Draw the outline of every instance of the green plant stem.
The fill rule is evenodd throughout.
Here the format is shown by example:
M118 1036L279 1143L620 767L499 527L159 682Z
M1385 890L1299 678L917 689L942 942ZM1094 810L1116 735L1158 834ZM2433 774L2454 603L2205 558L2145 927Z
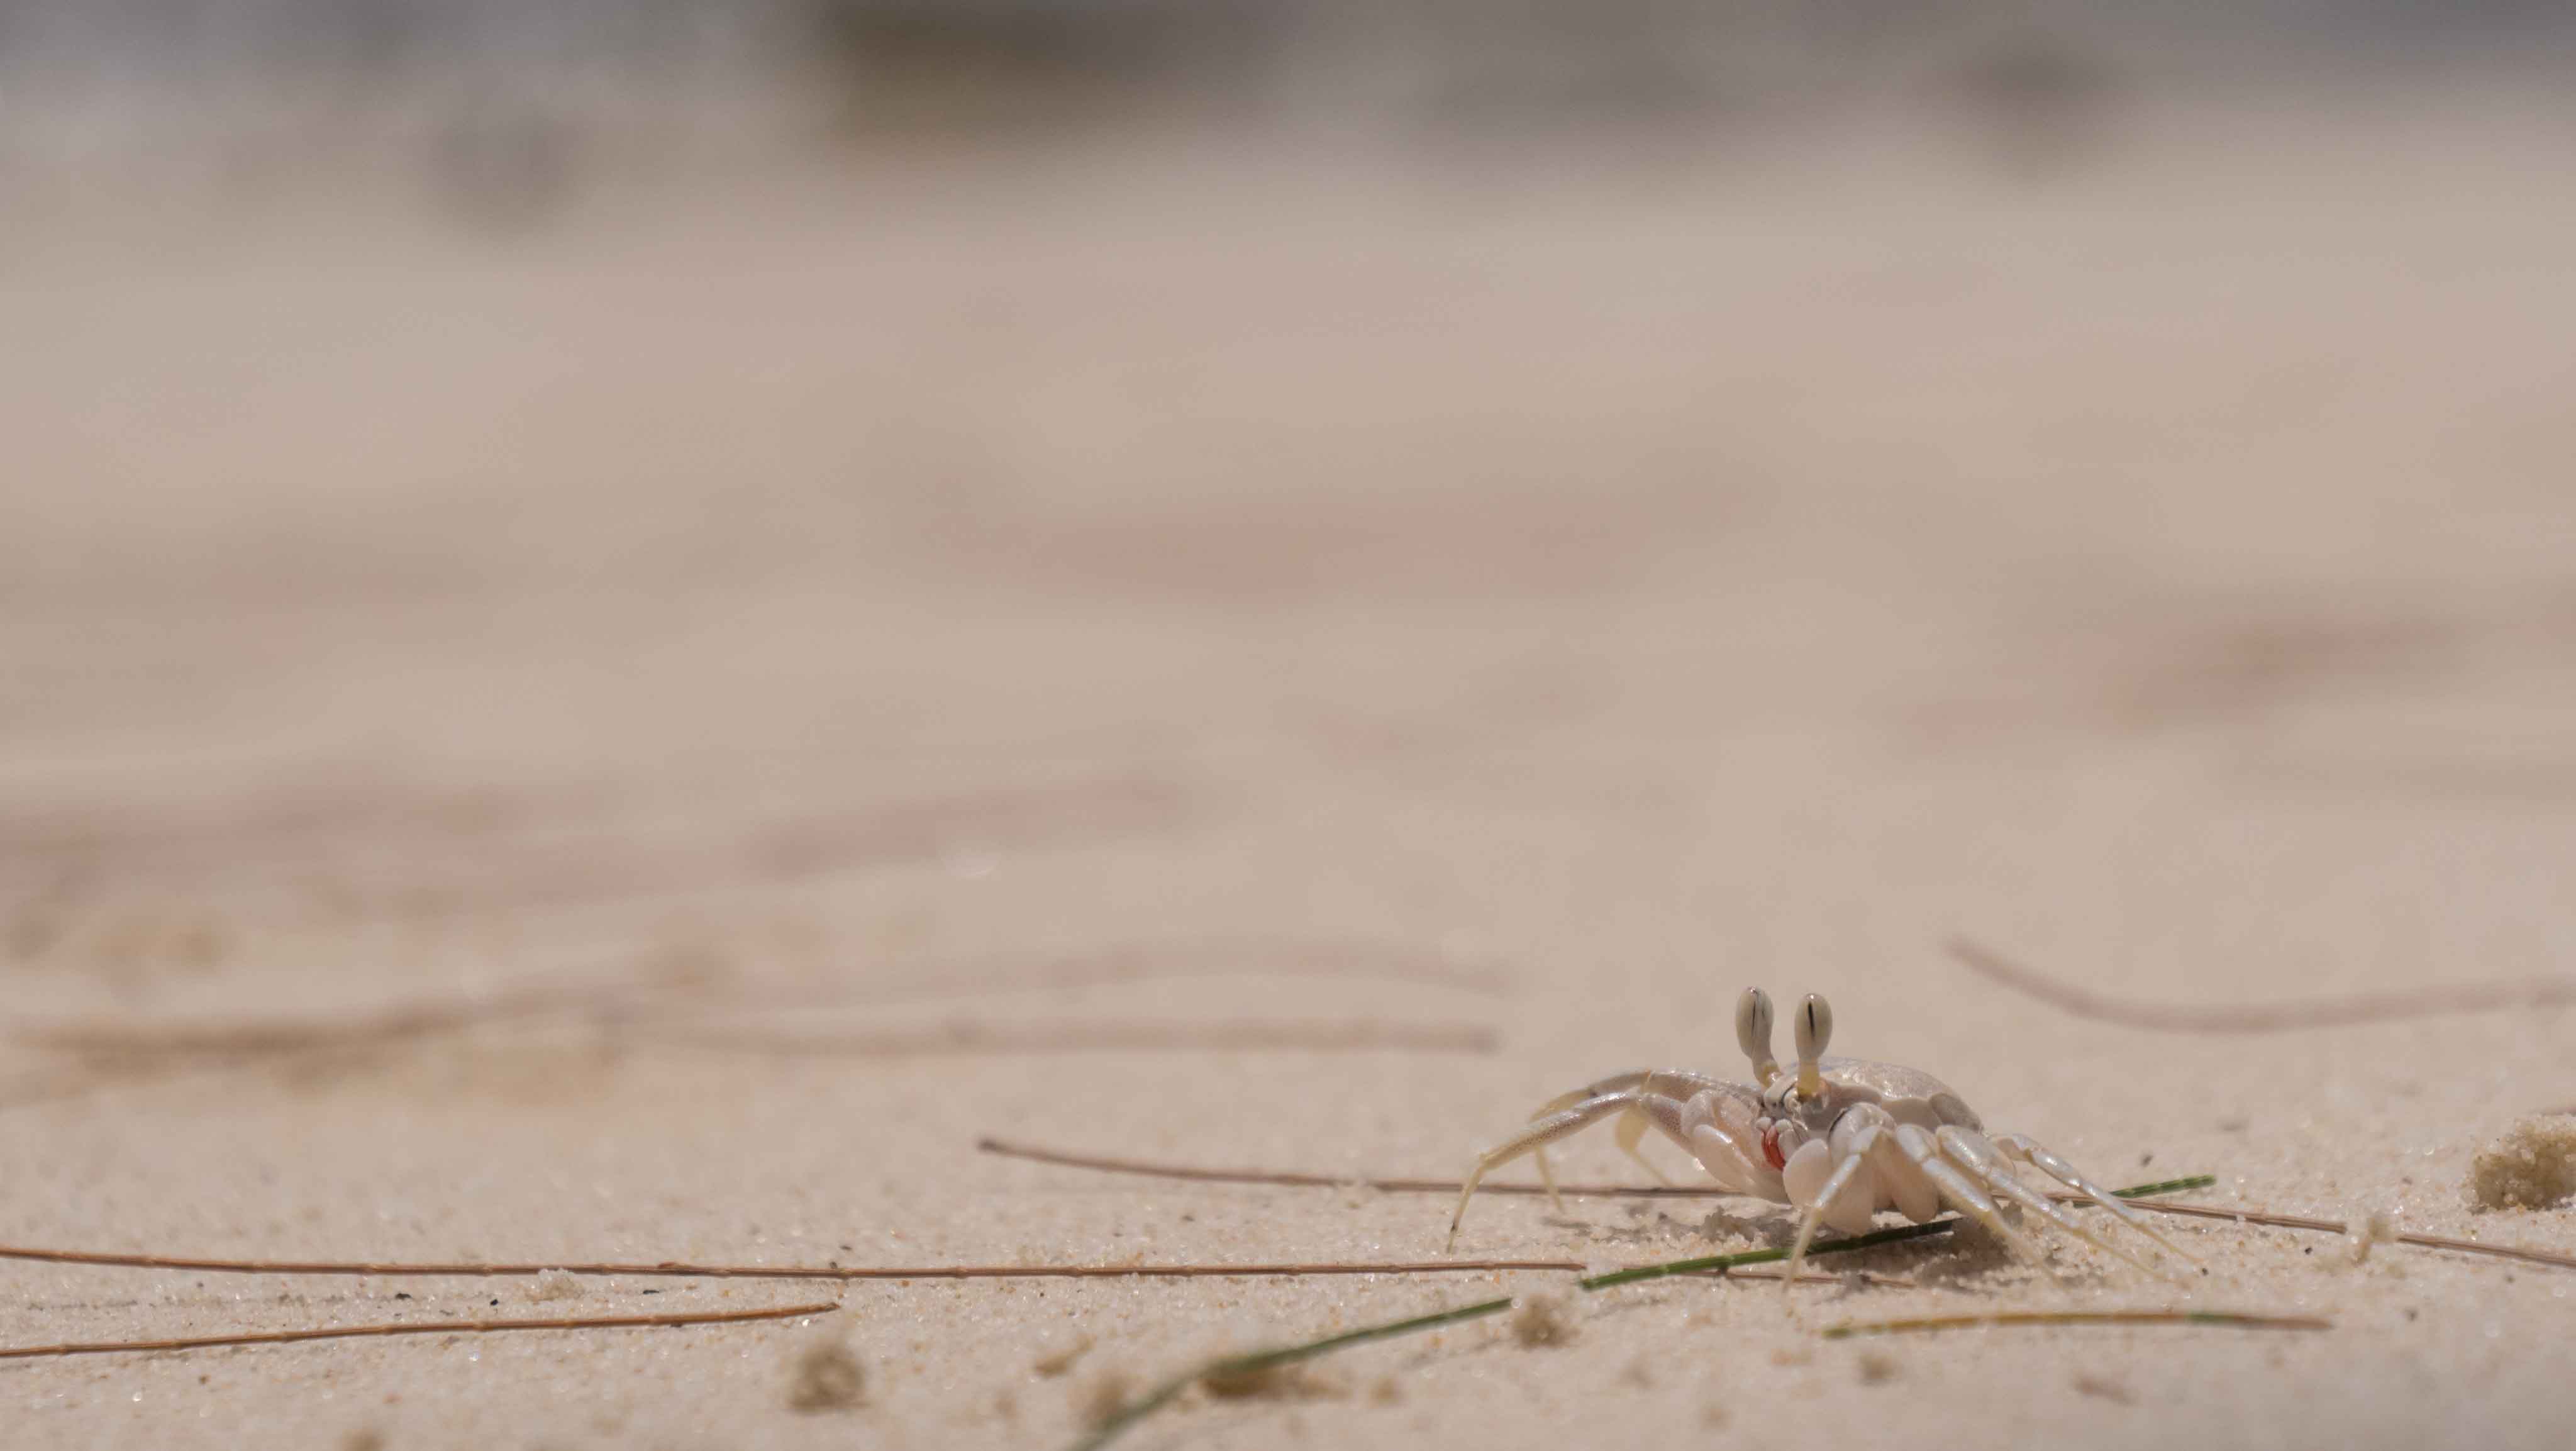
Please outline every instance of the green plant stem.
M1354 1330L1306 1342L1213 1360L1164 1382L1144 1396L1119 1408L1072 1446L1071 1451L1095 1451L1209 1377L1254 1373L1312 1359L1344 1348L1480 1319L1512 1308L1517 1297L1505 1296ZM1578 1279L1576 1287L1585 1293L1672 1276L1727 1272L1733 1268L1787 1260L1788 1249L1768 1248L1633 1267ZM1810 1258L1946 1233L1962 1221L1954 1215L1939 1219L1815 1243L1807 1251ZM2127 1199L2208 1186L2216 1181L2212 1176L2193 1176L2111 1191L2117 1197ZM1868 1333L1856 1327L1844 1327L1844 1333Z
M1193 1384L1211 1377L1251 1374L1315 1358L1349 1346L1391 1338L1482 1318L1512 1308L1516 1297L1504 1296L1398 1321L1368 1327L1296 1345L1218 1359L1168 1381L1144 1397L1121 1408L1076 1445L1076 1451L1092 1451L1186 1391Z
M1737 1267L1784 1261L1791 1256L1787 1248L1769 1248L1629 1268L1577 1280L1578 1288L1586 1292L1673 1276L1726 1271ZM1953 1216L1919 1224L1910 1224L1810 1245L1809 1256L1848 1251L1950 1232L1961 1220Z
M2113 1196L2123 1199L2133 1199L2211 1187L2217 1182L2215 1176L2203 1174L2113 1190Z

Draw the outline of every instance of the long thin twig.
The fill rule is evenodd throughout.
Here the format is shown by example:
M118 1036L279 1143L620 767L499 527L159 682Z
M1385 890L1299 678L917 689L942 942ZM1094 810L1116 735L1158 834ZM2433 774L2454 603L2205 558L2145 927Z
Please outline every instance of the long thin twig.
M177 1256L0 1245L0 1259L103 1267L155 1269L210 1273L409 1278L524 1278L556 1273L588 1277L745 1279L821 1281L1064 1278L1085 1279L1231 1277L1270 1278L1523 1271L1583 1271L1588 1262L1563 1259L1446 1259L1430 1261L1318 1262L1151 1262L1051 1265L995 1264L908 1266L767 1265L676 1262L419 1262L325 1261Z
M833 1313L841 1307L835 1301L763 1309L611 1316L402 1322L117 1342L70 1342L44 1345L0 1347L0 1360L128 1352L178 1351L220 1347L293 1343L352 1338L554 1330L671 1327L778 1320Z
M1200 1182L1274 1185L1294 1187L1362 1188L1394 1193L1458 1193L1460 1181L1453 1179L1387 1178L1292 1171L1244 1170L1171 1165L1116 1157L1082 1154L1017 1143L988 1136L978 1139L977 1148L985 1153L1086 1170ZM1713 1186L1559 1185L1559 1192L1568 1197L1712 1198L1726 1196L1730 1192ZM1479 1187L1483 1194L1542 1194L1545 1188L1537 1184L1489 1183Z
M1057 1278L1081 1279L1286 1278L1510 1272L1584 1272L1598 1262L1569 1259L1457 1258L1432 1261L1220 1262L1149 1262L1058 1265L841 1266L648 1263L371 1262L201 1258L0 1245L0 1259L111 1268L138 1268L210 1273L407 1278L526 1278L550 1274L592 1277L792 1280L829 1282Z
M740 998L764 1007L812 1007L857 1001L873 1004L976 993L1063 989L1171 979L1261 976L1413 983L1491 997L1507 995L1517 974L1500 960L1459 955L1401 940L1335 936L1234 934L1127 941L1046 954L1006 953L917 963L898 981L887 981L885 970L871 967L863 995L842 980L785 984Z
M1444 1259L1428 1261L1226 1262L1147 1262L1055 1265L995 1264L896 1266L774 1265L680 1262L457 1261L453 1262L337 1261L202 1257L0 1244L0 1260L211 1273L409 1278L523 1278L555 1273L586 1277L683 1278L829 1281L1023 1279L1280 1278L1529 1271L1582 1272L1592 1263L1568 1259ZM2346 1233L2345 1223L2221 1206L2166 1203L2142 1197L2206 1185L2207 1175L2115 1191L2141 1210L2334 1234ZM2400 1231L2395 1242L2576 1270L2576 1255ZM1785 1257L1784 1251L1763 1250L1738 1263L1751 1264ZM2067 1203L2090 1203L2085 1196L2060 1196ZM1899 1237L1917 1225L1884 1232Z
M2552 977L2494 981L2415 992L2366 994L2299 1002L2207 1006L2134 1002L2100 994L2034 970L1968 938L1954 935L1945 944L1950 953L1974 972L2080 1017L2155 1031L2238 1035L2576 1003L2576 978Z
M984 1152L1081 1169L1199 1182L1275 1185L1295 1187L1364 1187L1388 1192L1454 1194L1462 1187L1456 1180L1372 1178L1287 1171L1213 1169L1071 1153L985 1137L977 1145ZM2135 1207L2152 1212L2341 1235L2349 1231L2345 1221L2226 1206L2168 1202L2145 1197L2207 1187L2216 1181L2209 1176L2195 1176L2119 1191L2121 1198L2139 1200ZM2576 1255L2406 1231L2394 1233L2393 1242L2576 1270ZM1561 1185L1560 1192L1569 1197L1725 1197L1731 1192L1710 1186ZM1544 1194L1544 1186L1513 1183L1481 1184L1479 1193ZM2061 1203L2090 1204L2091 1197L2073 1192L2053 1195Z
M1994 1312L1841 1323L1820 1332L1827 1339L1920 1331L2041 1325L2124 1325L2157 1324L2213 1325L2255 1329L2330 1330L2333 1322L2319 1317L2267 1315L2243 1312L2196 1310L2116 1310L2100 1311L2034 1312Z
M1499 1041L1492 1028L1472 1023L1393 1023L1366 1021L1232 1019L1203 1022L1141 1022L1130 1020L998 1023L957 1020L924 1029L836 1033L790 1032L754 1027L631 1026L625 1036L641 1041L772 1056L890 1058L969 1053L974 1054L1160 1050L1210 1051L1271 1050L1327 1051L1402 1050L1490 1054Z
M1463 1185L1455 1179L1386 1178L1291 1171L1220 1169L1076 1153L1022 1144L988 1136L977 1140L980 1152L1086 1170L1198 1182L1249 1184L1294 1187L1362 1188L1393 1193L1456 1194ZM1676 1198L1741 1197L1718 1186L1561 1185L1556 1192L1567 1197ZM2129 1195L2158 1194L2208 1186L2216 1182L2211 1176L2196 1176L2123 1191ZM1479 1185L1479 1193L1537 1195L1548 1192L1543 1185L1487 1182ZM2070 1194L2058 1196L2063 1202L2089 1202L2089 1196Z
M2352 1230L2347 1221L2292 1215L2223 1206L2146 1201L2134 1207L2151 1212L2342 1235ZM2392 1241L2418 1247L2472 1254L2576 1270L2576 1255L2517 1246L2495 1244L2410 1231L2398 1231L2388 1236Z
M1303 1277L1529 1271L1581 1272L1593 1267L1589 1262L1565 1259L1446 1258L1432 1261L1360 1261L1251 1263L1149 1262L1076 1265L979 1264L935 1266L756 1265L676 1262L437 1262L325 1261L182 1256L0 1245L0 1259L90 1266L220 1273L402 1277L528 1277L553 1273L592 1277L669 1278L724 1278L825 1281L1054 1278ZM1785 1250L1762 1250L1695 1263L1702 1270L1719 1268L1718 1260L1747 1265L1786 1259ZM2193 1187L2206 1180L2176 1180L2119 1192L2125 1197L2166 1192L2177 1186ZM1877 1232L1876 1244L1932 1231L1922 1225ZM1691 1271L1648 1266L1666 1274ZM1653 1278L1626 1269L1613 1274Z

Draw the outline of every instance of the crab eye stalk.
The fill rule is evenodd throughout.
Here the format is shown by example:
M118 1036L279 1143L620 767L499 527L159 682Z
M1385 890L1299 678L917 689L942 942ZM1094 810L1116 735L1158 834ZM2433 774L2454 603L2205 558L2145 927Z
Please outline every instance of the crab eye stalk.
M1780 1069L1771 1047L1774 1018L1773 1006L1766 993L1758 987L1748 987L1739 999L1736 1012L1736 1029L1740 1047L1750 1061L1759 1086L1766 1087L1779 1076Z
M1832 1012L1822 994L1807 994L1794 1016L1793 1025L1798 1056L1797 1088L1800 1095L1811 1097L1821 1092L1820 1061L1832 1031Z

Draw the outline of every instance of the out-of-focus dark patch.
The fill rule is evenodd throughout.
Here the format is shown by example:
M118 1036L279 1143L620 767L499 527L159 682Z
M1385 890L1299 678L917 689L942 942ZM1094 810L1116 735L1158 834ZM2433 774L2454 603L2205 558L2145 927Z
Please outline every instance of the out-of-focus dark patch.
M2058 614L2014 651L2023 669L2000 689L1990 689L1994 676L1961 683L1961 693L1913 712L1908 726L1927 740L1949 742L2065 727L2135 734L2217 724L2244 724L2325 698L2385 694L2420 687L2457 666L2469 644L2464 626L2453 620L2407 611L2245 608L2212 615L2206 607L2135 604L2123 611L2073 610Z
M2255 614L2148 643L2132 657L2133 664L2108 684L2107 713L2124 726L2151 727L2189 719L2248 715L2342 685L2420 678L2452 662L2459 650L2455 632L2443 621L2408 614Z
M530 95L470 93L458 101L432 135L425 160L432 192L445 212L474 230L503 234L535 231L554 220L576 198L581 182L581 148L573 124Z
M1977 48L1952 79L1951 94L1981 136L1988 155L2004 170L2029 179L2044 180L2082 168L2107 145L2116 126L2122 91L2116 72L2104 57L2041 29L2019 29Z
M1054 0L813 0L806 24L848 130L855 134L1013 131L1112 121L1179 100L1224 95L1266 53L1264 10L1238 3L1189 3L1185 0L1101 0L1077 4Z
M1426 76L1423 118L1434 135L1446 140L1524 141L1534 130L1641 131L1688 123L1718 107L1726 89L1725 40L1741 30L1711 8L1659 0L1584 0L1573 4L1539 0L1500 5L1491 0L1428 0L1412 8L1409 41Z

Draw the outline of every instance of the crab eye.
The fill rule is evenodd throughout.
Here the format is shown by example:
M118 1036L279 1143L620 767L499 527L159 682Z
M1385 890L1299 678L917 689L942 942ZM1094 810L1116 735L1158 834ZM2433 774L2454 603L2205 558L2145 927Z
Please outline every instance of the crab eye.
M1796 1043L1801 1061L1809 1061L1821 1056L1830 1037L1833 1021L1829 1005L1821 994L1810 993L1803 1000L1795 1021Z
M1797 1088L1804 1095L1812 1097L1822 1090L1819 1063L1832 1030L1832 1014L1829 1006L1821 994L1806 995L1795 1016L1794 1027L1798 1056Z
M1736 1028L1740 1047L1750 1061L1759 1084L1767 1088L1779 1074L1777 1062L1770 1048L1774 1018L1772 1002L1760 987L1748 987L1739 998L1736 1014Z

